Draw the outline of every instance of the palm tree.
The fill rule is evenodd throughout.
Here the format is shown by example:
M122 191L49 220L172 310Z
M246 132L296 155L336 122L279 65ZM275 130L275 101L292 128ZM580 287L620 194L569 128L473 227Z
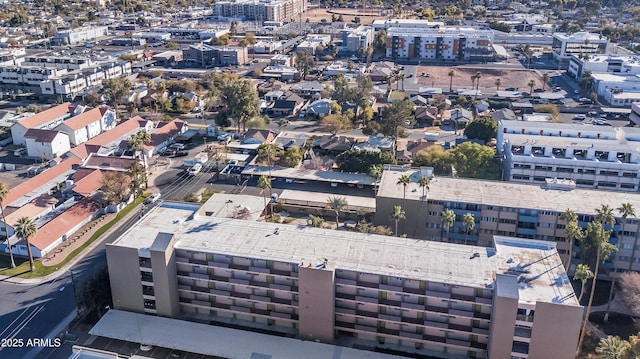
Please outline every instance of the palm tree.
M587 264L578 264L574 276L574 280L580 280L582 284L581 287L581 291L578 300L580 302L584 294L586 288L586 284L588 280L593 279L594 275Z
M408 175L404 174L398 179L397 184L398 185L403 185L403 206L404 206L406 199L406 189L408 184L412 182L411 181Z
M500 91L499 90L501 83L501 79L499 78L497 78L494 83L496 86L496 91Z
M339 213L344 210L347 206L348 205L347 201L345 197L332 196L327 199L328 206L334 211L336 218L336 229L340 228L339 227Z
M3 220L6 237L6 246L8 247L10 258L10 264L11 268L15 268L15 264L11 244L9 240L10 236L9 237L8 225L5 218L4 212L4 208L2 204L8 194L8 189L5 183L0 183L0 214Z
M549 78L550 78L548 73L544 73L542 76L543 84L543 92L545 89L546 85L549 80Z
M449 91L451 94L452 90L452 85L453 77L455 76L455 72L454 70L450 70L448 73L448 75L450 78L450 89Z
M143 163L146 170L146 166L147 168L146 161L146 155L142 154L142 150L145 144L151 143L151 137L149 133L144 130L139 130L139 131L131 135L128 141L128 147L134 150L134 156L140 156L143 161Z
M624 340L617 336L607 336L609 337L600 339L598 346L595 350L598 355L598 358L605 359L623 359L628 357L630 347L630 343Z
M258 153L256 157L256 162L262 162L267 161L269 168L269 179L271 179L271 175L272 163L276 156L276 151L275 147L271 144L263 144L258 147ZM272 197L271 186L269 188L269 196Z
M37 230L36 226L34 222L31 218L25 216L20 218L19 218L15 226L15 233L18 238L25 240L27 248L30 266L30 271L33 272L35 268L30 243L29 238L34 236Z
M402 207L398 205L394 205L392 211L391 218L395 223L395 236L398 236L398 221L406 219L406 214Z
M472 76L474 77L476 86L474 100L477 100L477 97L479 89L479 81L482 76L483 75L479 72L477 72Z
M266 209L267 207L266 193L265 190L267 189L271 189L271 182L270 177L268 177L264 175L261 175L258 180L257 187L261 189L261 193L263 193L264 205Z
M442 216L441 221L443 227L443 231L446 227L446 232L448 233L450 229L453 225L455 221L455 216L456 218L454 211L450 209L447 209L442 212Z
M596 209L595 222L589 223L587 227L587 231L585 237L585 246L593 251L596 255L596 260L594 272L594 277L591 288L589 300L583 322L577 350L579 351L583 343L587 325L595 291L597 275L598 275L600 262L608 259L611 253L618 248L609 243L610 235L610 231L604 229L606 225L614 226L615 222L612 209L607 205L602 205L601 208Z
M535 79L534 81L533 79L529 81L528 85L530 88L529 94L530 92L530 95L533 91L533 88L535 85L536 84Z
M624 236L624 231L626 222L628 217L636 217L636 213L634 208L631 203L623 203L617 210L621 216L623 220L621 232ZM632 249L631 260L629 261L629 265L628 270L632 270L633 259L635 258L635 248L636 244L635 241ZM2 199L0 196L0 201Z
M581 240L583 232L582 231L578 224L577 215L572 209L567 209L560 215L560 219L566 221L565 232L566 237L569 241L569 247L568 260L565 268L569 273L572 259L572 252L575 239Z
M402 72L401 71L398 75L399 79L400 84L401 82L402 87L402 91L404 91L404 84L405 74Z
M430 191L429 190L429 185L430 181L428 177L426 176L422 176L419 181L418 183L419 185L422 189L422 196L426 202L426 192Z
M469 212L464 214L462 219L462 223L465 229L465 232L467 236L465 240L466 245L468 241L468 237L471 231L473 231L475 227L475 219L473 214Z

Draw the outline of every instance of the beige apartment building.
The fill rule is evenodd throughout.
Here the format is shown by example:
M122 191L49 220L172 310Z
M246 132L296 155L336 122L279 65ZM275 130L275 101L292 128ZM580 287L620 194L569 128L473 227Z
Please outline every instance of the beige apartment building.
M282 336L342 345L348 343L361 349L383 350L400 355L410 353L447 358L574 358L583 309L578 303L553 242L497 237L490 248L270 223L206 216L196 205L165 202L150 210L138 223L106 248L114 309L246 329Z
M637 218L622 219L616 209L628 202L640 209L640 194L577 189L565 186L565 182L551 180L539 185L534 185L506 182L440 177L433 177L423 197L423 187L416 183L428 172L418 169L406 169L391 166L384 171L378 186L376 202L376 224L394 227L395 223L390 217L394 205L400 205L406 213L406 219L398 222L398 232L412 238L480 245L486 247L493 246L493 236L507 236L556 242L558 252L564 261L569 251L569 243L566 239L564 222L559 217L567 208L577 212L580 225L584 228L588 222L592 221L596 210L604 204L613 207L617 222L612 231L610 242L618 247L619 251L613 254L611 260L602 266L604 270L622 272L629 270L640 270L640 263L639 222ZM442 224L442 211L450 209L457 215L453 226L447 230ZM470 212L475 218L475 228L467 233L461 217ZM397 183L401 175L408 175L412 182L405 187Z

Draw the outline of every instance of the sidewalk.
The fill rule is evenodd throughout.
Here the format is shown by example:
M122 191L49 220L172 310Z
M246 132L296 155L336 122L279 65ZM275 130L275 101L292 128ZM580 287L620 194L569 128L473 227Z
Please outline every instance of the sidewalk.
M0 276L0 281L16 284L34 284L46 282L59 277L65 274L67 270L83 259L85 254L103 243L103 239L118 228L118 224L114 225L99 238L85 248L83 252L78 254L71 260L63 266L57 267L75 250L85 243L102 227L114 219L118 213L104 214L97 218L86 224L69 237L69 239L61 244L41 259L43 266L50 267L56 267L56 271L46 276L35 278L26 279L15 277ZM121 223L132 217L140 214L134 209L128 213L125 217L120 219Z

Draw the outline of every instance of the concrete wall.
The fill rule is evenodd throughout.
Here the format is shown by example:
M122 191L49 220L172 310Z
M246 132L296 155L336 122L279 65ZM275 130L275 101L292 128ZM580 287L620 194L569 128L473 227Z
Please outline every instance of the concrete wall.
M335 312L334 308L335 298L334 291L335 287L334 282L335 275L333 269L316 269L313 265L310 267L299 266L299 334L302 339L313 340L319 340L326 343L332 343L334 338L334 324Z
M131 311L140 313L144 313L144 305L140 272L138 252L136 248L121 247L107 244L106 249L107 261L114 309Z
M153 271L153 279L157 316L176 317L179 313L179 301L177 283L175 256L173 244L176 240L174 236L169 244L164 249L164 251L155 249L161 249L153 245L151 252L151 264Z
M579 338L580 328L584 308L580 306L569 306L561 304L542 302L537 302L535 308L535 313L529 351L529 359L536 359L554 358L563 359L570 359L574 358Z
M496 290L494 294L491 320L488 346L487 348L488 358L493 359L510 358L512 350L514 333L515 333L515 323L518 309L517 284L515 277L508 276L512 278L504 278L500 281L496 281ZM501 292L509 292L508 288L497 288L501 284L508 286L515 286L516 296L508 295L501 295ZM553 355L547 358L555 358Z

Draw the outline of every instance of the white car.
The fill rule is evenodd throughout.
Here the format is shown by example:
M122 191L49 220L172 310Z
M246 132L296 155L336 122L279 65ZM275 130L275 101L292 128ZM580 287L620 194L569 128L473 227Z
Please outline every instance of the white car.
M202 168L202 165L200 164L196 164L188 170L188 175L193 176L194 176L200 172Z
M185 146L184 144L179 143L175 143L169 146L169 148L171 148L179 150L184 150Z
M579 114L573 117L574 120L579 120L581 121L586 119L586 115L582 114Z
M156 202L161 196L161 193L155 193L150 196L151 197L146 198L144 202L143 203L148 205L149 204Z

